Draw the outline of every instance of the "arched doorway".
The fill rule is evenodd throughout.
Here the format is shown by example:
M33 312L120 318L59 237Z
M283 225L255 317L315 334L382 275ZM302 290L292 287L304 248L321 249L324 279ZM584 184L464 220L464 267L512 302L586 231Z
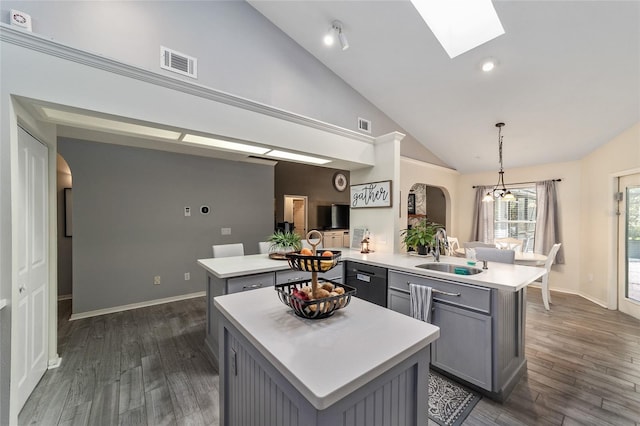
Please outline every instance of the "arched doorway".
M424 218L428 218L429 221L435 222L441 224L447 229L447 203L445 194L441 188L421 183L416 183L411 188L408 197L408 211L407 226L410 227Z
M69 165L61 155L57 153L57 159L56 163L57 175L56 183L58 223L57 230L57 276L58 300L72 299L72 243L71 214L72 176Z

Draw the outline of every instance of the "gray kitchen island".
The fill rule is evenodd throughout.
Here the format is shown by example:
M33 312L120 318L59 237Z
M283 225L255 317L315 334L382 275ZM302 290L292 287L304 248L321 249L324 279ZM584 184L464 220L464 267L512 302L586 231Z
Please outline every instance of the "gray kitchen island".
M434 270L427 270L417 266L433 262L433 258L423 258L406 254L376 253L362 254L355 250L343 249L342 260L346 262L357 262L387 269L388 285L387 307L391 310L408 315L409 297L408 289L411 283L433 287L432 323L441 329L440 336L431 346L431 366L499 402L506 398L526 369L524 346L526 286L545 274L544 268L489 262L489 268L474 275L460 275ZM234 258L198 260L198 264L207 270L208 324L206 342L214 357L218 356L218 313L213 305L215 296L227 293L230 284L244 283L247 290L264 278L270 279L269 287L292 274L297 279L299 272L289 270L288 263L271 260L264 254ZM441 256L441 263L466 266L466 258ZM335 268L332 272L339 274L341 268ZM276 292L272 289L272 298L276 298ZM266 285L261 281L257 286Z
M278 299L273 289L266 288L216 297L214 305L221 315L219 323L220 347L219 353L220 395L220 415L221 425L360 425L427 425L429 346L440 335L437 327L364 301L353 298L348 306L337 311L329 318L314 321L298 317Z

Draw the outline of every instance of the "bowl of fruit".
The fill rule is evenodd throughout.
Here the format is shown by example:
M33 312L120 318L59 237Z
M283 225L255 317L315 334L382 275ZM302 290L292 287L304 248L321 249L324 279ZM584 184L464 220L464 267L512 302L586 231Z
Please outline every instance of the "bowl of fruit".
M351 297L357 292L354 288L322 278L318 278L316 287L311 280L303 280L281 284L277 284L275 287L281 301L292 309L296 315L309 319L320 319L329 317L337 310L345 307L349 304Z
M312 272L325 272L336 266L341 256L341 251L324 250L319 255L315 255L311 249L304 248L299 251L285 254L291 268L291 269Z

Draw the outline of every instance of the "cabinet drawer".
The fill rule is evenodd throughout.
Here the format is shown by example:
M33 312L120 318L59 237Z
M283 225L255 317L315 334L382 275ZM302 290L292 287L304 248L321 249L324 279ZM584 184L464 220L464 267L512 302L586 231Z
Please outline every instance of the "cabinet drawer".
M454 282L439 278L427 277L393 271L389 271L389 288L400 290L408 293L410 283L432 287L434 290L432 296L434 300L444 301L449 304L463 307L486 313L491 313L491 289L467 284Z
M296 281L305 280L311 280L312 273L310 272L293 270L284 270L282 271L277 271L275 279L276 284L283 284ZM342 282L343 269L341 261L332 270L322 273L318 273L318 277L319 277L334 281Z
M250 290L270 286L274 286L275 278L272 272L260 274L227 279L227 294Z

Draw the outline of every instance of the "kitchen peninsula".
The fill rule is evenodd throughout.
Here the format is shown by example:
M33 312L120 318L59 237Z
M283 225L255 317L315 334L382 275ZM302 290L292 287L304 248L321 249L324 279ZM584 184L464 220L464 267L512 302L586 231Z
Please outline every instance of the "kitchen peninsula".
M506 398L526 369L524 345L526 286L542 276L546 271L542 268L489 262L488 270L476 270L474 275L460 275L417 267L434 260L409 255L377 252L362 255L358 250L343 249L342 260L377 266L388 269L388 309L408 315L410 282L434 288L432 323L440 328L440 336L431 346L431 366L481 391L492 399L499 400ZM200 259L197 263L207 271L207 302L208 310L206 344L214 357L218 358L219 311L213 306L215 296L258 287L268 287L290 280L306 279L301 272L290 270L287 262L271 260L265 255L251 255L234 258ZM274 289L259 291L267 299L276 301L281 311L285 312L289 309L278 301ZM466 259L442 256L440 262L466 266ZM338 275L329 278L341 280L342 269L337 267L330 271ZM336 314L349 313L350 307ZM325 322L320 320L318 327Z

